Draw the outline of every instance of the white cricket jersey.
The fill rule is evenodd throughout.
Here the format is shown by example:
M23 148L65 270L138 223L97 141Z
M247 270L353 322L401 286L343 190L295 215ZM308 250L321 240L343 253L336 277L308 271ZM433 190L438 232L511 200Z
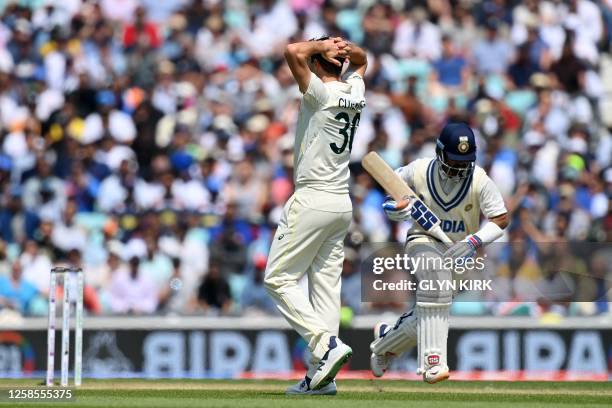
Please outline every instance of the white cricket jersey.
M487 218L497 217L507 212L501 193L497 187L481 167L476 166L472 175L464 180L454 183L454 187L447 192L442 189L442 181L439 173L437 159L425 158L416 160L407 165L396 170L406 182L441 221L441 227L448 237L455 242L460 241L468 235L476 233L479 228L481 212ZM424 233L423 229L414 222L407 234Z
M349 160L354 136L360 120L360 114L365 105L365 85L363 79L359 74L351 72L344 81L324 82L312 73L308 88L304 94L299 113L294 150L294 180L297 192L304 192L300 195L302 204L311 208L330 211L351 211L351 204L349 196Z

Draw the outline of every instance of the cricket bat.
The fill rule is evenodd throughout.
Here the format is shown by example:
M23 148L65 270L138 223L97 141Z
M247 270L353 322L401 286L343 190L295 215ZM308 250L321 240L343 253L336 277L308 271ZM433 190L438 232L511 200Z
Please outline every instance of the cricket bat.
M410 199L413 203L411 214L412 219L432 236L449 245L453 245L453 241L445 234L440 225L440 220L422 201L418 196L404 181L376 152L369 152L362 160L362 164L365 169L387 192L397 202L406 199Z

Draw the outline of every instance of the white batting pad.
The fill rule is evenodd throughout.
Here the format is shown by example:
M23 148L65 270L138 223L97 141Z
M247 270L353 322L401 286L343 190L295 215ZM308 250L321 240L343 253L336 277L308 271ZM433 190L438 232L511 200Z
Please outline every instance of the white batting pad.
M370 348L372 352L378 355L382 355L389 353L396 355L399 355L415 346L417 341L417 319L413 313L404 313L397 321L394 325L390 327L384 336L379 338L370 344Z
M418 365L417 374L422 374L429 368L436 365L447 366L447 341L449 326L449 315L450 303L431 303L417 302L416 309L416 313L418 340Z

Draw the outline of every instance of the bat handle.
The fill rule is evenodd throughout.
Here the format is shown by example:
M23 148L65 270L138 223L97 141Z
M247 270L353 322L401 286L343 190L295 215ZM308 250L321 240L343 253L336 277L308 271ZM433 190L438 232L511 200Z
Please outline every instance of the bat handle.
M437 238L449 247L455 243L444 233L444 232L440 226L441 225L436 225L430 229L429 233L436 238Z

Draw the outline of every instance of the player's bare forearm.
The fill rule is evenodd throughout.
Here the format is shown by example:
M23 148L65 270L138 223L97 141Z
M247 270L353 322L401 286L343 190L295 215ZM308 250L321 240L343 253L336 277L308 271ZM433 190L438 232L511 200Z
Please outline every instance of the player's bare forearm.
M509 220L508 213L505 213L498 216L489 219L489 221L494 223L500 227L502 229L503 229L507 228L509 224Z
M323 52L325 49L324 41L307 41L303 42L293 43L287 45L285 49L284 56L292 70L296 65L305 66L307 67L307 61L312 55Z
M350 63L349 71L353 71L364 77L367 66L367 54L364 49L360 47L355 44L351 43L346 49L348 53L348 56Z
M301 92L306 92L309 83L311 72L308 66L308 59L313 55L320 52L324 46L322 41L310 41L308 42L303 42L288 44L285 49L284 56L294 77L298 83Z
M324 53L326 49L325 41L304 41L299 43L288 44L285 50L285 58L290 69L302 92L302 93L307 91L310 80L310 68L308 68L308 60L312 55Z
M360 67L366 65L367 65L367 54L364 49L353 43L349 45L350 50L349 53L349 57L350 63L356 67Z

